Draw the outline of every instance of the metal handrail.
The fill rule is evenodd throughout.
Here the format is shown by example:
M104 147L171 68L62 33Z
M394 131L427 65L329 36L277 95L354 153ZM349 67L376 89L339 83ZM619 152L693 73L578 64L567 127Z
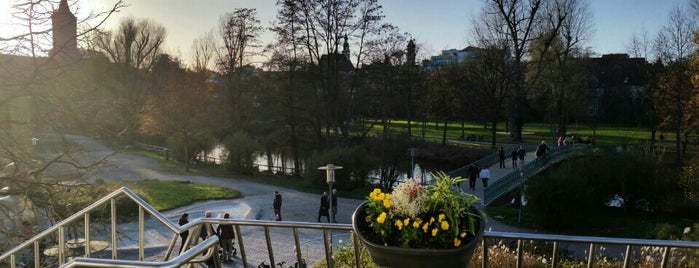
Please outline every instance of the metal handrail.
M189 235L184 244L189 245L190 239L198 237L202 227L212 224L233 224L237 234L241 234L240 227L260 227L264 229L267 252L271 264L275 264L269 228L283 228L292 229L296 260L302 264L304 260L300 247L299 229L312 229L321 230L327 265L332 268L332 243L328 237L328 232L339 231L351 233L353 227L349 224L332 224L227 219L215 218L200 218L182 226L177 226L128 189L123 187L54 226L0 256L0 262L10 257L10 267L15 268L15 254L25 247L34 246L35 256L38 260L38 240L57 230L62 237L62 227L81 216L85 217L87 226L90 211L107 202L112 202L112 215L116 217L115 198L123 194L127 195L139 204L139 260L118 260L116 253L117 249L115 227L112 232L112 259L91 258L86 247L84 257L75 258L65 263L60 263L60 267L177 267L190 263L200 263L216 257L215 247L218 243L218 237L212 236L191 248L186 248L178 257L168 260L180 233L190 229ZM575 243L586 244L590 247L584 248L588 267L594 267L597 246L605 245L617 245L626 247L623 261L626 268L630 266L633 247L659 247L663 249L662 256L659 257L660 267L666 267L670 260L671 249L699 249L699 242L637 239L574 236L501 232L485 231L482 244L481 259L484 267L488 267L488 255L494 240L507 241L516 241L516 267L523 267L522 257L524 250L523 243L529 241L553 242L553 248L550 254L552 268L559 262L559 247L561 243ZM143 252L144 243L143 236L143 227L144 211L148 211L155 218L173 232L173 238L166 252L166 256L162 262L144 261ZM243 235L238 235L237 240L244 268L248 266ZM358 239L352 239L357 267L360 267ZM89 228L86 228L85 239L89 241ZM39 267L39 262L35 260L35 267ZM114 228L116 223L113 217L112 222ZM207 233L212 229L207 227Z
M487 205L501 197L505 194L512 191L517 188L531 177L545 170L548 165L561 161L571 155L586 151L590 148L588 145L572 144L562 147L556 147L550 152L548 152L544 159L532 161L524 164L521 169L514 169L502 177L490 184L484 191L483 204Z
M145 211L171 231L177 235L189 229L198 230L198 228L193 228L207 222L200 219L194 220L189 224L184 226L177 226L127 187L121 187L90 205L54 225L10 250L0 255L0 261L10 259L10 267L14 268L16 261L16 255L22 250L29 247L33 247L33 259L36 267L39 268L40 252L40 244L41 240L52 235L57 231L58 233L58 264L63 265L66 260L66 253L65 228L71 225L73 221L83 218L84 222L84 257L90 257L90 212L108 203L111 205L111 235L112 259L118 259L117 250L118 249L117 236L116 198L126 196L135 202L139 208L138 224L139 250L138 260L144 260L144 231Z

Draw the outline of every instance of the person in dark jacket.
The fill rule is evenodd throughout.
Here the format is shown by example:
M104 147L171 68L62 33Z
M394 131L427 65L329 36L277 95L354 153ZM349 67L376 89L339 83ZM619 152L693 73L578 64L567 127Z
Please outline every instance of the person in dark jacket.
M505 161L506 157L505 152L503 147L501 146L498 152L499 162L499 167L501 168L505 168Z
M338 204L337 195L337 191L336 189L332 189L331 196L331 211L332 221L333 223L337 223L336 218Z
M519 156L520 163L519 164L523 166L525 163L526 150L524 149L522 145L520 145L519 148L518 152Z
M515 168L517 167L517 161L519 154L517 151L517 150L514 146L510 155L512 163L512 167Z
M478 168L474 165L472 165L469 169L469 186L470 190L475 190L476 182L476 181L478 178L479 172Z
M276 221L280 221L282 220L281 215L282 197L281 194L280 195L278 191L275 191L274 194L273 209L274 207L275 219Z
M180 234L181 239L181 243L180 254L184 251L185 247L185 242L189 234L189 231L187 230ZM189 223L188 218L188 213L183 213L181 217L179 218L178 222L179 226L182 226L188 223Z
M323 192L323 195L321 196L320 205L317 221L320 222L322 216L323 216L327 217L327 221L330 222L329 211L328 212L329 207L328 200L328 194L327 192Z
M216 232L218 235L221 242L223 256L222 257L223 261L232 261L234 252L233 244L233 240L235 237L234 227L230 224L220 224L217 228ZM230 217L229 213L225 213L223 217L225 219L229 219Z

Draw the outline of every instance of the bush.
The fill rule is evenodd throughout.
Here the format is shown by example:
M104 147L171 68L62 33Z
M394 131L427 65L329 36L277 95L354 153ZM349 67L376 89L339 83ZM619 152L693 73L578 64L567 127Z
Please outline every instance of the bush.
M587 219L606 208L606 203L616 195L620 196L624 201L622 213L630 214L646 214L650 212L670 212L677 211L682 204L683 194L675 178L673 167L659 164L656 160L645 155L631 152L597 155L586 155L569 159L549 169L541 175L530 179L525 190L533 220L542 226L555 228L582 227L588 223Z
M543 176L539 176L530 180L527 185L525 190L528 202L527 206L534 224L540 226L548 228L560 229L576 227L585 223L586 218L595 214L597 205L593 193L593 186L587 177L577 176L571 171L569 166L564 165L554 170Z
M260 146L250 137L242 131L238 131L226 139L223 142L227 150L228 166L229 170L240 172L245 174L249 174L254 170L253 166L256 152L260 151Z

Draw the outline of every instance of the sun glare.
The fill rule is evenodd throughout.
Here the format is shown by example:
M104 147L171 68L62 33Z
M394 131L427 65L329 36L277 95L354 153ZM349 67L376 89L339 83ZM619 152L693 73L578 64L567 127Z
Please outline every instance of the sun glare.
M11 0L0 0L0 25L5 24L9 24L11 16Z

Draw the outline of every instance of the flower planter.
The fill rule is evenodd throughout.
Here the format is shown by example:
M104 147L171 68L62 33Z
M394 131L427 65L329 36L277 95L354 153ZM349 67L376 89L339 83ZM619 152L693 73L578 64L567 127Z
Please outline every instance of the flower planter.
M379 265L389 267L467 267L470 261L474 251L482 239L485 225L485 215L479 210L473 208L481 217L476 233L475 237L456 248L444 249L407 248L392 246L385 246L369 240L366 235L373 232L364 220L366 216L365 207L367 203L363 203L353 212L352 221L353 230L357 236L364 244L374 262Z

